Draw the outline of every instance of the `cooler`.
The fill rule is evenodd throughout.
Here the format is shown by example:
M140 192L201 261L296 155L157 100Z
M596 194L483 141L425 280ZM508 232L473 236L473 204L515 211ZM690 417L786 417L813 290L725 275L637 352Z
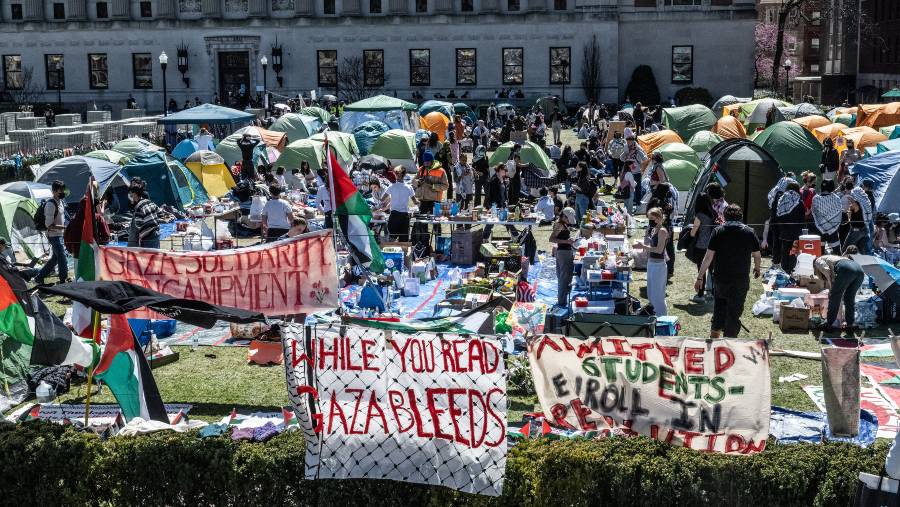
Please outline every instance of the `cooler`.
M821 237L818 235L800 235L798 241L799 249L799 253L806 253L817 257L822 255L822 246Z
M678 322L678 316L667 315L665 316L658 316L656 319L656 326L655 331L657 336L677 336L679 327Z

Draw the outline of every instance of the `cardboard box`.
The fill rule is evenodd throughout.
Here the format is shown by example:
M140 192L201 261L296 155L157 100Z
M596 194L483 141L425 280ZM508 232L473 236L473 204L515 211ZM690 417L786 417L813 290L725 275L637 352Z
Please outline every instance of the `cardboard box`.
M451 250L450 254L452 263L456 264L469 265L474 264L480 260L480 250L483 240L483 233L481 229L476 230L454 229L451 235Z
M810 310L806 307L802 308L796 308L789 306L789 302L783 301L780 306L780 331L795 330L805 331L809 329Z
M801 276L798 282L798 286L805 288L812 294L817 294L821 292L825 289L824 282L823 280L815 276Z

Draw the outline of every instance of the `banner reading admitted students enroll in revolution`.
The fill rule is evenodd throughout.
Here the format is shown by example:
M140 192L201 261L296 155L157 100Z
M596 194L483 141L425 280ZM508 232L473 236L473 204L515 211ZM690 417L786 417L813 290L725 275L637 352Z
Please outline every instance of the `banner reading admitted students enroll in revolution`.
M301 326L291 325L281 327L288 391L306 442L306 479L371 478L440 485L466 492L494 496L502 494L506 457L506 389L504 361L499 343L492 340L425 333L407 335L394 332L354 327L340 327L304 337Z
M101 247L100 266L102 279L124 281L143 286L171 296L205 301L210 303L261 312L269 316L293 315L334 309L337 305L337 276L333 238L330 231L320 231L281 241L246 248L212 251L175 252L140 248ZM148 317L150 312L142 309L129 314L130 317Z
M716 340L712 341L673 337L640 338L634 337L609 337L581 340L546 334L531 341L528 352L536 389L546 418L554 424L579 430L604 432L614 428L628 434L640 434L675 445L702 451L744 454L761 452L765 447L769 429L771 390L767 348L763 341Z

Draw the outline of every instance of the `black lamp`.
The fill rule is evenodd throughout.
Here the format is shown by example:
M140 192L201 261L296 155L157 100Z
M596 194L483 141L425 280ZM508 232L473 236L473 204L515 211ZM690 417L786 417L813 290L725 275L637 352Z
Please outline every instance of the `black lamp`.
M177 67L182 76L182 80L187 88L191 87L190 86L190 78L187 78L185 75L189 69L188 58L188 47L183 43L177 47Z
M280 88L283 84L283 77L279 75L283 69L283 62L282 58L283 52L282 46L277 43L277 38L275 42L271 47L272 68L276 75L276 79Z

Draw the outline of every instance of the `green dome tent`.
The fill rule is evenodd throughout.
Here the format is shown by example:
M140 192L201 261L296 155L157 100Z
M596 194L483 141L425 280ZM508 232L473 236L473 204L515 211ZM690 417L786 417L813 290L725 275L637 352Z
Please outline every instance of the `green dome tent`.
M183 209L195 205L206 203L209 199L206 191L197 177L180 162L164 153L151 152L135 155L121 170L130 178L140 177L145 181L147 191L151 200L160 205L168 204Z
M329 123L333 117L331 113L322 108L314 106L308 106L300 109L299 113L303 115L315 117L319 119L323 124Z
M723 138L717 134L710 131L703 130L696 133L688 140L687 145L691 147L696 153L706 153L712 150L715 146L723 141Z
M323 124L318 117L292 113L287 113L278 118L268 130L286 133L289 142L307 138L317 133Z
M346 160L352 160L353 156L359 157L360 153L356 140L353 134L339 131L329 131L327 135L329 142L336 145L342 145L343 151L339 151L340 154L346 153L351 156L344 159ZM325 133L319 133L309 137L309 139L324 142L326 135Z
M551 166L551 161L544 151L537 145L529 141L525 141L522 145L520 153L522 163L531 163L538 168L549 171ZM510 154L513 146L517 143L510 141L499 146L488 159L491 166L502 163L509 159Z
M128 160L129 156L121 152L113 150L96 150L85 154L86 157L96 158L100 160L104 160L110 162L124 165Z
M803 171L812 171L819 175L819 166L821 159L822 144L807 130L797 123L789 121L784 121L772 125L760 133L752 141L762 147L776 160L785 172L791 171L798 175Z
M667 108L663 110L663 124L666 128L674 131L683 139L688 139L698 131L709 130L715 125L717 119L712 110L700 103L681 107Z
M22 251L30 258L38 258L49 251L48 245L41 232L36 229L34 221L34 215L39 205L33 199L9 192L0 191L0 237L8 238L14 251Z
M131 156L144 152L163 151L163 148L156 145L142 138L132 137L123 140L113 145L112 149L123 154Z
M672 159L674 160L665 161L663 165L669 177L670 182L680 192L685 192L691 189L699 171L699 167L687 161L679 159Z
M765 126L769 111L775 108L776 112L778 107L788 107L792 104L776 99L767 98L752 101L741 105L739 109L739 118L744 125L748 133L755 131L758 126Z
M307 162L312 170L317 170L323 167L325 163L324 156L324 141L309 138L296 141L286 146L274 164L276 166L283 166L289 169L300 168L303 161ZM345 170L349 172L350 163L352 165L353 156L343 143L338 142L331 145L335 151L339 162Z
M701 166L701 162L696 151L687 144L679 143L668 143L656 149L654 153L658 153L662 156L664 161L679 160L683 160L697 167Z
M402 130L392 129L381 135L375 142L369 152L370 154L379 155L390 160L415 160L417 152L416 147L416 136L414 133Z

